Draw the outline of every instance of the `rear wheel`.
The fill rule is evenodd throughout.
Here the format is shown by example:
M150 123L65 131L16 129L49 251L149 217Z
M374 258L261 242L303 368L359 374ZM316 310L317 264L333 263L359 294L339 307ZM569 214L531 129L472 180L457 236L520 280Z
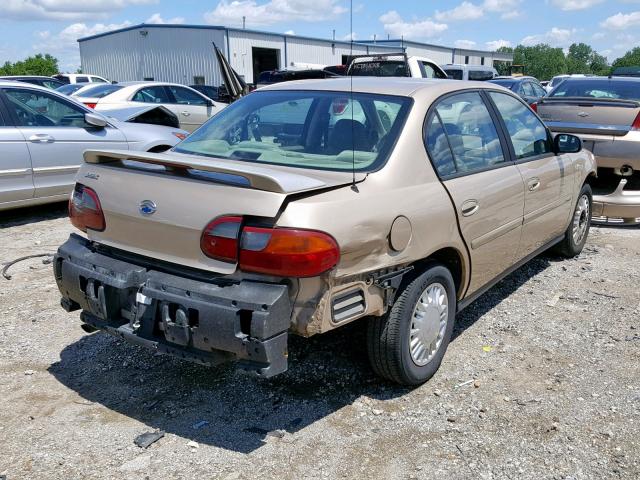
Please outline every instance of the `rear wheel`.
M586 242L590 228L592 208L592 190L589 184L585 184L582 188L575 206L571 222L567 229L563 240L558 246L558 252L568 258L576 257L582 250Z
M402 290L392 308L385 316L371 319L368 325L368 353L372 367L377 374L385 378L404 385L417 385L425 382L435 374L439 367L449 343L453 329L456 309L455 287L450 272L442 265L432 264L427 270L416 278Z

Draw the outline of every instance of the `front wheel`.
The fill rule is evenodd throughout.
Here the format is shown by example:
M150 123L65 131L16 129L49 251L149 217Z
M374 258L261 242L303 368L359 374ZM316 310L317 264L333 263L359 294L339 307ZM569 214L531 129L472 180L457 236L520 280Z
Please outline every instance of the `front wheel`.
M454 283L450 271L441 265L433 263L429 268L410 283L402 290L390 311L384 316L369 320L367 337L369 358L373 369L380 376L403 385L418 385L430 379L438 369L448 346L454 326L456 307L456 299Z
M590 227L592 207L592 190L589 184L585 184L582 188L578 197L570 224L566 231L563 239L558 245L558 252L565 257L570 258L577 256L582 250L586 242L589 233Z

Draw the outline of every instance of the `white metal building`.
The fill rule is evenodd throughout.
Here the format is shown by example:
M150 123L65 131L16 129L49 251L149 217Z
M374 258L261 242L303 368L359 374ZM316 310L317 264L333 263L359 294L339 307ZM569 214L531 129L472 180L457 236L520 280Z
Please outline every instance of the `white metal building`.
M511 61L511 55L473 50L464 50L400 40L389 40L373 42L349 42L216 26L192 25L142 24L79 39L82 71L117 81L152 80L191 84L218 85L222 83L213 48L213 42L223 51L233 68L250 83L255 81L261 71L276 69L286 69L297 63L337 65L346 63L350 54L391 53L406 50L407 54L429 57L438 63L464 63L493 65L494 60Z

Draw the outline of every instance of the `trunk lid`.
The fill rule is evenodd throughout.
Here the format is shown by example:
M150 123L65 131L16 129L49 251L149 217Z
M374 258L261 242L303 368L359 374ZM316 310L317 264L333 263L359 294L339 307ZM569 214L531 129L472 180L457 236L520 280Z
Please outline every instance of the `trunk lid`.
M541 100L537 106L539 115L554 132L616 136L626 135L640 112L640 103L632 100L599 99L587 98L561 98L549 97Z
M124 151L87 151L76 181L91 188L97 193L105 216L106 228L103 232L89 231L88 235L91 240L116 248L172 263L223 274L232 274L236 269L236 265L212 259L204 255L200 249L200 237L205 226L214 218L224 215L236 215L273 219L277 217L288 196L351 184L353 175L348 172L332 172L261 165L250 163L177 154L159 154ZM362 180L365 174L357 174L356 181Z

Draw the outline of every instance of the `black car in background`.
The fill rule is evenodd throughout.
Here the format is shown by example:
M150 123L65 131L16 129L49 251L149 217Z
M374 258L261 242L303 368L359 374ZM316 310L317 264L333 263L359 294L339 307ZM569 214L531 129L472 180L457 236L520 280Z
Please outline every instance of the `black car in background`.
M490 82L502 86L512 91L517 94L527 102L531 106L535 109L535 104L548 93L536 78L528 76L516 77L511 77L501 76L488 81Z
M18 81L22 82L42 86L54 90L66 84L58 80L51 77L43 76L34 76L24 75L22 76L6 76L0 77L0 80L5 80Z

